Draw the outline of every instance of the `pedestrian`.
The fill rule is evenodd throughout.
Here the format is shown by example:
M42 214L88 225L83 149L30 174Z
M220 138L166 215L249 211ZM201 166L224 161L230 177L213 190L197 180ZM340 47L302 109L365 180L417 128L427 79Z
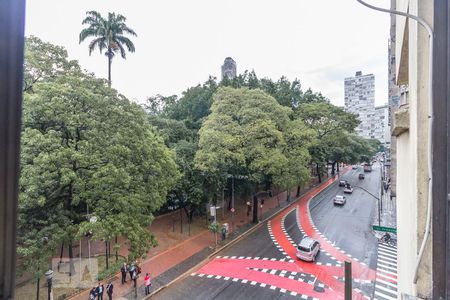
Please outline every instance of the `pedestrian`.
M94 287L90 290L89 299L90 300L95 300L96 296L96 288Z
M96 290L97 298L98 296L97 300L103 300L104 285L99 283L98 284Z
M133 276L134 272L136 269L136 267L134 263L131 263L128 269L129 275L130 275L130 279L133 280Z
M145 289L145 295L149 295L150 293L151 279L149 273L146 273L146 276L144 277Z
M126 283L126 275L128 268L126 263L124 262L122 266L120 272L121 270L121 274L122 284Z
M108 296L108 300L112 300L113 290L113 284L110 282L109 282L106 287L106 291Z
M137 286L137 279L138 275L137 270L135 267L132 274L132 279L134 283L134 288L138 287Z

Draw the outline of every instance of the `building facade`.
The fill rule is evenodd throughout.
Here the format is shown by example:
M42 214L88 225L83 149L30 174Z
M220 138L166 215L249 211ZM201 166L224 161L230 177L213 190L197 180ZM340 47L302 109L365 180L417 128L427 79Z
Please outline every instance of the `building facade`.
M386 146L384 147L389 147L390 143L390 131L388 123L389 117L389 108L387 104L383 106L379 106L374 108L374 116L371 121L371 131L370 136L378 140Z
M375 107L375 78L373 74L369 74L363 75L361 71L357 71L354 77L345 78L345 109L346 111L357 115L361 123L359 125L356 129L357 134L366 139L377 139L385 145L390 144L390 135L387 131L389 127L388 125L389 119L389 109L387 105Z
M429 124L428 119L430 83L428 77L430 62L428 58L429 50L429 40L427 31L414 20L397 15L396 19L395 48L395 61L396 85L400 87L398 106L394 92L390 102L393 109L392 132L396 145L396 191L397 213L398 253L397 263L398 273L398 291L400 299L432 299L432 248L433 232L424 240L427 229L427 221L429 194L429 181L430 175L428 171L429 161L428 141L429 137ZM432 0L397 0L395 4L397 10L419 16L432 25ZM418 255L423 242L425 246L422 258ZM416 275L416 265L418 271Z
M225 57L224 63L221 68L222 77L222 81L226 76L228 79L232 79L235 78L237 74L237 70L236 63L231 57L227 57L226 59Z
M375 113L374 109L375 91L374 87L375 85L375 78L373 74L362 75L362 71L357 71L354 77L345 78L345 107L346 111L357 115L361 123L356 129L357 133L361 136L368 139L372 138L370 133L373 132L373 125L371 121Z

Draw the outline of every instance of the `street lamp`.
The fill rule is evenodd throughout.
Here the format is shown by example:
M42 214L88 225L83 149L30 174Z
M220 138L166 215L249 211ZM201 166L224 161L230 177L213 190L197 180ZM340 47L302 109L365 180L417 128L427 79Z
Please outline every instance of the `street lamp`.
M47 278L48 294L48 300L53 300L52 285L53 274L53 270L49 269L45 274L46 280Z
M358 188L364 191L376 199L377 199L378 203L378 224L380 227L381 221L381 206L380 208L381 203L381 199L370 192L366 189L359 186L353 186L353 188Z

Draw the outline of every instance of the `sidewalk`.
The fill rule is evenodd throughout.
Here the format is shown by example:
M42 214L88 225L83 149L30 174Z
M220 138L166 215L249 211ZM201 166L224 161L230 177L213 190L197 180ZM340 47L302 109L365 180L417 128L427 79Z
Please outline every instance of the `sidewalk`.
M175 224L175 232L173 232L173 215L169 214L155 219L151 226L151 230L155 235L159 245L149 251L148 256L150 258L140 263L143 272L138 280L138 298L144 298L143 283L143 278L146 273L150 273L152 280L152 291L161 286L166 284L203 260L214 251L215 239L214 234L209 231L206 227L206 221L202 218L197 218L191 226L191 236L187 234L187 224L183 224L183 234L179 233L181 232L179 216ZM236 211L234 219L235 229L234 233L230 231L230 236L235 236L243 232L252 226L252 212L248 217L246 211L245 199L240 199L236 205ZM285 191L270 198L266 199L263 208L258 208L259 215L265 216L287 205L286 200L287 196ZM119 274L113 279L114 287L114 299L135 299L133 285L127 276L127 283L121 285ZM231 231L231 212L225 211L223 219L222 212L217 210L218 222L222 223L229 222ZM88 299L88 290L69 298L79 300ZM300 191L303 193L315 185L311 183ZM98 250L104 251L104 245L99 244L93 247ZM296 190L291 192L291 199L295 199ZM120 253L125 256L126 250L122 249ZM220 241L220 233L218 233L218 238Z

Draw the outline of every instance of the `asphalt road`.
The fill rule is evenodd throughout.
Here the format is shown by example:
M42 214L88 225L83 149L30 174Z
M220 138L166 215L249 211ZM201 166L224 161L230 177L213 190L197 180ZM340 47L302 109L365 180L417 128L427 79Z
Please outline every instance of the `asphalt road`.
M157 299L302 299L343 299L343 269L342 265L344 260L353 260L354 272L353 277L354 299L360 299L364 296L372 298L374 286L374 271L376 267L377 241L371 232L371 226L376 215L376 200L365 191L354 187L353 195L347 195L347 202L343 207L333 206L332 198L337 194L342 194L342 189L335 181L309 202L311 219L308 218L308 202L293 205L277 216L234 245L220 252L218 257L185 278L165 289L152 298ZM295 256L295 246L305 234L319 239L322 247L315 263L299 261ZM359 180L358 175L362 170L361 166L358 170L350 170L341 177L348 180L352 186L361 186L377 196L379 189L379 169L366 174L365 180Z
M316 227L333 243L356 258L374 268L376 267L376 258L377 240L373 234L371 228L375 219L377 218L377 200L365 191L357 187L362 187L378 197L380 190L380 178L379 167L374 167L373 172L366 172L364 180L358 180L358 174L363 173L361 165L357 170L351 170L340 178L348 181L354 189L352 194L343 194L343 187L339 187L337 182L311 200L310 209L311 215ZM332 200L335 195L345 195L347 199L345 206L335 206Z

